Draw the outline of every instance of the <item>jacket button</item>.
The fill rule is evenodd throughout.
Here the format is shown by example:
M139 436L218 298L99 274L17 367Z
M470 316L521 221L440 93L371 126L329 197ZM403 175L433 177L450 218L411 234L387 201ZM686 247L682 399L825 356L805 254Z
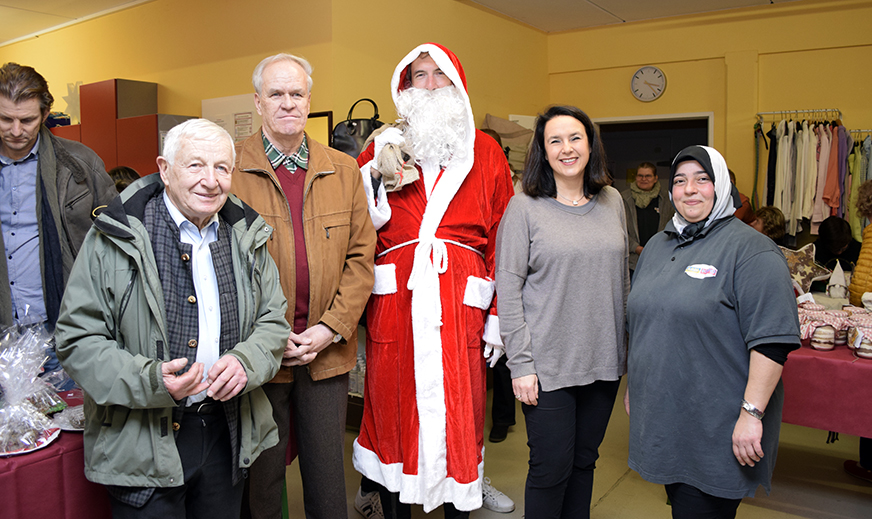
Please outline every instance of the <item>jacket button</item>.
M182 261L184 261L186 262L190 260L190 258L189 254L185 253L184 252L181 256Z
M244 464L248 465L250 462L249 458L244 458L243 461Z
M193 295L189 295L187 299L188 302L192 304L196 303L196 297Z
M193 339L192 339L188 341L188 347L191 348L196 348L198 344L197 340Z
M175 432L179 431L180 427L180 424L177 422L173 422L172 428L174 432Z

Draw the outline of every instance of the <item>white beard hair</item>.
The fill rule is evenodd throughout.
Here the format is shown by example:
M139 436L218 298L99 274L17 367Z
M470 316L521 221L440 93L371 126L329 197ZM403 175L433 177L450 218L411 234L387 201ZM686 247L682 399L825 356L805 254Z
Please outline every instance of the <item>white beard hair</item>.
M418 88L408 88L397 95L396 108L402 124L406 142L412 150L417 164L431 160L446 168L451 161L465 158L469 152L467 148L467 131L468 111L466 101L454 86L436 89L432 91Z

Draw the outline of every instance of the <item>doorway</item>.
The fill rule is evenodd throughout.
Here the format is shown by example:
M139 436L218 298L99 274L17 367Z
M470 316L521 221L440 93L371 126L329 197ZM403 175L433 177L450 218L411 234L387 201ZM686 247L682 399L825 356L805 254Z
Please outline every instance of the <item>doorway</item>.
M623 192L635 178L636 169L641 162L651 162L657 166L658 174L662 180L667 175L672 160L679 151L688 146L702 144L711 146L712 141L713 113L676 114L663 116L593 119L597 126L605 148L608 168L614 179L614 187Z

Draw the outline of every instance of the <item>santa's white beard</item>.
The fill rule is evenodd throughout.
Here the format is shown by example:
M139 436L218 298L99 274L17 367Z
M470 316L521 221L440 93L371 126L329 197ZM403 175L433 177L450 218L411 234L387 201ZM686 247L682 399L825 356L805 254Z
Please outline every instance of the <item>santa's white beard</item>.
M397 112L404 126L404 134L406 141L412 149L416 162L433 161L446 168L451 161L465 158L469 151L466 146L468 113L465 100L455 87L451 86L430 91L418 88L408 88L398 94L396 104Z

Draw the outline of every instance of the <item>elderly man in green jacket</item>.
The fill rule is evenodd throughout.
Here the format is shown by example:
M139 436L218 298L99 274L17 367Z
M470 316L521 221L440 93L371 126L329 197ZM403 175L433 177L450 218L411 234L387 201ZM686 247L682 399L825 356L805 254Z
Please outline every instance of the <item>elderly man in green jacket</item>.
M277 269L265 246L273 231L257 213L228 192L235 158L232 137L215 124L202 119L188 121L172 129L166 137L163 156L158 158L159 173L138 180L99 216L85 240L71 274L56 327L59 360L85 393L85 472L87 479L108 486L114 517L238 517L245 473L260 453L278 441L269 401L260 387L277 373L290 330L284 316L288 305L280 287Z

